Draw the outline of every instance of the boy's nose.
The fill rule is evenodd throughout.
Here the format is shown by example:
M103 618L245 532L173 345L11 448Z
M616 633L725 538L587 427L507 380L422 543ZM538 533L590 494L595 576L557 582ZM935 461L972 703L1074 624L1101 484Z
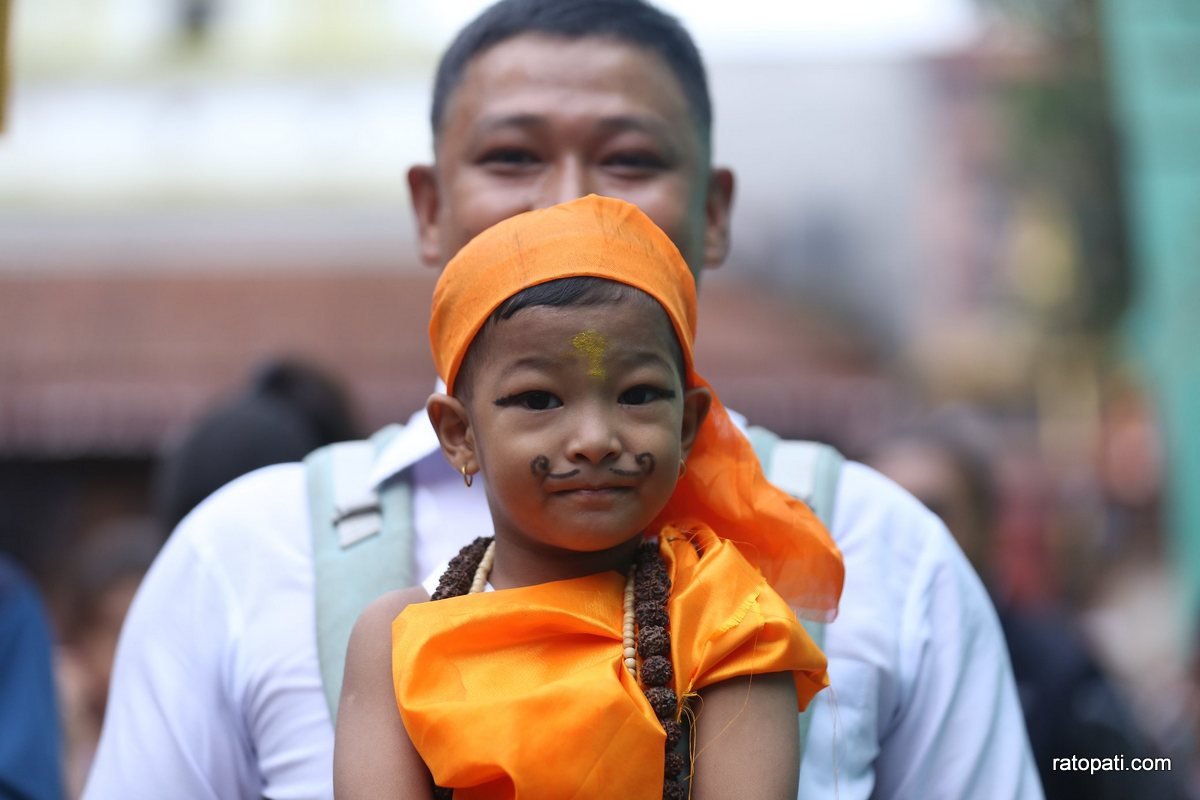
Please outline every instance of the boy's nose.
M573 461L586 461L593 464L600 464L617 458L621 451L621 443L616 428L607 414L599 413L581 414L568 447L568 457Z

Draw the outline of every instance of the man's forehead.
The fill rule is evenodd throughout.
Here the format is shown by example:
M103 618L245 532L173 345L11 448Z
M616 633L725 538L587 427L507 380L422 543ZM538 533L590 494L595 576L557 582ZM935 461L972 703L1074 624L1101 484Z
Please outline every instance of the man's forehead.
M654 50L638 43L608 35L593 35L567 36L535 32L526 32L505 38L478 52L467 64L473 64L490 59L504 61L563 55L567 56L567 60L576 60L582 56L587 58L590 66L603 66L606 62L614 64L625 60L631 55L638 55L658 61L664 69L669 69Z
M678 78L658 54L647 48L610 37L590 36L567 38L535 34L523 34L503 41L479 53L468 63L454 95L472 94L492 108L508 106L508 113L518 112L521 106L556 105L577 98L579 104L588 104L600 116L620 116L628 106L640 106L645 116L688 110L688 102Z

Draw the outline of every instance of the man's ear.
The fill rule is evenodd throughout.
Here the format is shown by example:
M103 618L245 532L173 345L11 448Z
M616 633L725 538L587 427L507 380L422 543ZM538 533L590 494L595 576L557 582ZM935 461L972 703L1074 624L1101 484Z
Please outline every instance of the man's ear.
M681 439L681 454L684 459L688 456L703 423L709 412L712 401L712 392L706 387L698 387L685 391L683 401L683 413Z
M427 413L441 445L442 451L449 462L455 469L468 475L472 475L480 470L476 452L473 431L466 408L459 399L442 393L434 393L427 401Z
M706 225L705 242L705 268L716 268L724 262L728 254L730 246L730 222L735 182L734 173L729 168L715 167L710 173L705 206Z
M440 196L435 167L431 165L414 165L408 170L407 177L412 205L417 227L420 257L426 265L438 268L443 266L439 232L440 214Z

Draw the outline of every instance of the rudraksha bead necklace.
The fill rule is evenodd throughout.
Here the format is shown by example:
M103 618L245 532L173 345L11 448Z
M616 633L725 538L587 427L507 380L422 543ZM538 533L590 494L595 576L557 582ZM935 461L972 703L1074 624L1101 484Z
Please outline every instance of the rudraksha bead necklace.
M663 800L682 800L688 796L685 760L676 749L683 735L682 727L677 719L679 704L677 694L672 688L674 673L671 658L668 607L670 580L656 538L640 545L626 580L623 598L622 642L624 666L638 682L666 733ZM452 558L431 599L437 600L483 591L493 563L495 546L494 537L479 537ZM451 800L453 793L451 789L435 786L434 795L437 800Z

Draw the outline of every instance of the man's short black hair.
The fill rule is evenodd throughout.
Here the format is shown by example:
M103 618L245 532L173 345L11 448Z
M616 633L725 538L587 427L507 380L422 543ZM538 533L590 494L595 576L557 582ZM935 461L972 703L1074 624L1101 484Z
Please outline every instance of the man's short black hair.
M435 78L431 122L435 140L439 137L447 105L471 61L495 45L524 34L539 34L566 38L603 37L650 50L663 59L680 83L700 130L702 141L709 141L712 111L704 65L693 40L676 18L641 0L501 0L488 8L461 30L441 58Z

